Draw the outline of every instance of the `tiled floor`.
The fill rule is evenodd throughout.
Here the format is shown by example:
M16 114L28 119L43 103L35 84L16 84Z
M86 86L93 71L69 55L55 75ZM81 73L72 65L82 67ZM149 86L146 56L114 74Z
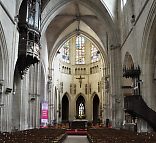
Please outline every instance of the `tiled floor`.
M87 136L83 136L77 135L79 136L71 135L69 136L67 136L67 137L64 141L63 143L89 143L88 138L87 140Z

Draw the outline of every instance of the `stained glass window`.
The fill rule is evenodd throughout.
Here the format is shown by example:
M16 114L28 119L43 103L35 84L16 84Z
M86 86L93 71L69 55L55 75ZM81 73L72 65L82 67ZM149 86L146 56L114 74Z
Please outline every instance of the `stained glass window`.
M82 117L84 114L84 107L83 103L80 103L79 106L79 117Z
M86 50L88 47L88 53L90 48L90 56L91 56L90 61L92 63L96 62L100 60L100 53L96 45L94 44L88 39L86 37L82 35L79 35L77 36L73 38L72 38L64 43L60 50L62 61L67 62L65 63L70 63L70 58L73 58L73 56L72 57L70 53L71 51L73 55L74 54L75 62L75 64L81 65L86 64ZM72 45L74 45L75 51L71 50L70 51ZM85 70L81 70L83 72L80 74L85 74ZM79 74L78 71L79 71L77 68L77 74ZM74 51L75 53L73 53ZM90 44L90 47L89 46Z
M99 61L100 52L99 51L96 47L95 45L91 44L91 62L93 63Z
M71 62L70 61L69 55L70 51L70 44L69 40L62 46L61 50L62 56L62 60L67 63Z
M76 64L85 64L85 38L81 35L80 35L76 37Z

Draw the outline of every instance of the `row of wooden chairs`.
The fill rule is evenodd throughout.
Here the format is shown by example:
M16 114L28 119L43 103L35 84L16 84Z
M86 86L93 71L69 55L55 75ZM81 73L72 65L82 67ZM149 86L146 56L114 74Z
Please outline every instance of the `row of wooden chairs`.
M90 142L95 143L156 143L156 133L138 133L126 130L120 129L121 130L113 129L106 128L102 128L100 129L89 129L88 132L88 137L90 141Z
M12 133L6 132L0 133L0 143L50 143L58 141L60 138L61 140L62 135L64 135L65 131L66 130L60 129L56 129L44 128L40 128L38 129L31 129L22 131L10 132Z

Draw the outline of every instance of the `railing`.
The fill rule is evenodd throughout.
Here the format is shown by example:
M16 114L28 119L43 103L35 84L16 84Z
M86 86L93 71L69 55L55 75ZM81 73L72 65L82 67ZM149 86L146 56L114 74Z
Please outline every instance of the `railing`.
M133 95L135 96L126 96L124 99L124 105L125 111L132 115L132 116L136 116L142 118L146 121L147 121L150 126L156 131L156 112L154 111L150 108L149 108L143 99L142 96L138 95Z
M27 50L26 48L27 55L32 56L34 58L38 59L39 61L39 44L37 44L32 41L27 41Z
M131 96L134 92L134 90L132 86L122 86L123 94L125 96Z

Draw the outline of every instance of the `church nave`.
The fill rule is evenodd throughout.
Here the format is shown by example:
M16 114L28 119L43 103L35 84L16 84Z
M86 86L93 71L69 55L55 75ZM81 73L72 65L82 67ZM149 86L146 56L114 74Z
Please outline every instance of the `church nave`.
M52 136L58 138L61 134L78 132L86 135L91 134L96 141L105 140L109 140L106 135L113 133L112 138L118 138L118 143L121 138L114 136L123 131L122 137L124 133L131 132L133 137L138 134L146 138L147 136L151 138L155 141L156 121L156 36L156 0L0 0L0 133L4 141L6 136L10 136L22 133L26 136L25 131L26 133L44 131L40 138L36 137L37 140L45 139L42 135L49 135L47 131L51 132ZM87 138L84 136L69 136L66 138L76 141ZM97 129L92 133L91 129ZM22 139L27 140L30 136ZM59 129L64 132L57 132ZM50 137L46 140L51 140Z

